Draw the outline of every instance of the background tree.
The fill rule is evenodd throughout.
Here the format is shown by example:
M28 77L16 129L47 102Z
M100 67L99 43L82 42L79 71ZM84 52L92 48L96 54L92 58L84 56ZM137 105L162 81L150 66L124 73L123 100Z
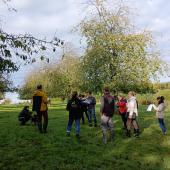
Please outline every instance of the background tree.
M65 51L65 57L60 60L56 63L45 65L36 70L33 70L26 78L26 80L24 84L19 90L20 98L26 99L31 98L36 86L39 84L42 84L44 89L50 97L60 97L64 98L69 96L71 92L71 91L80 89L81 81L80 75L81 70L79 68L80 62L80 58L74 53L70 51L69 52Z
M36 62L37 59L46 60L48 63L50 58L46 57L46 52L49 51L56 52L56 48L63 45L65 43L56 37L55 37L51 40L47 40L46 38L42 39L37 38L29 34L21 34L17 35L10 33L8 33L1 28L0 29L0 77L4 78L1 78L1 82L7 86L5 79L4 74L7 74L13 72L18 71L19 68L21 64L30 64ZM1 4L3 4L7 5L8 10L16 11L15 9L10 6L10 0L1 0ZM2 86L0 90L1 92L7 90L7 88L2 88L6 86Z

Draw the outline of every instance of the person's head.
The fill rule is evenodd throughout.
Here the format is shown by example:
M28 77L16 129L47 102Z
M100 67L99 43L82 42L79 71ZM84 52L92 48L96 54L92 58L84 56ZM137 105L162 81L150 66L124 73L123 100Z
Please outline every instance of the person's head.
M82 98L85 98L85 95L83 93Z
M83 94L79 94L78 98L79 97L81 100L83 98L82 95Z
M73 91L72 94L72 99L74 99L78 97L78 95L77 91Z
M118 94L118 99L119 101L125 97L121 94Z
M164 103L165 98L163 97L165 96L160 96L158 97L157 98L158 104Z
M24 106L24 110L29 110L29 106Z
M130 97L134 97L136 95L134 91L130 91L128 94L129 99Z
M42 85L40 84L41 85L37 85L37 90L42 90Z
M105 95L109 95L110 94L110 90L109 87L105 87L104 89L104 93Z
M88 95L92 95L92 91L88 91Z

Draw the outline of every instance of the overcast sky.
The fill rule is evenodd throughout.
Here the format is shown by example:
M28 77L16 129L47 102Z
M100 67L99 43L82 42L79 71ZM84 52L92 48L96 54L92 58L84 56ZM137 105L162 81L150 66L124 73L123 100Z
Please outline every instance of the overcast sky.
M74 34L70 31L75 25L79 23L81 19L85 16L85 9L83 4L82 6L82 0L19 0L12 0L11 6L17 9L17 12L9 12L6 7L2 2L2 0L0 0L0 11L1 27L7 31L13 33L30 33L36 36L41 37L53 37L55 33L55 35L67 42L73 42L76 48L80 49L81 45L79 43L80 37L74 33ZM161 52L161 58L166 61L170 63L170 56L169 58L170 51L169 47L170 35L170 17L169 13L170 5L170 0L127 0L137 15L135 18L135 22L138 29L147 29L152 30L158 46L158 48ZM27 66L13 76L13 79L16 85L22 83L26 74L30 70L30 66ZM161 81L170 81L170 78L162 78Z

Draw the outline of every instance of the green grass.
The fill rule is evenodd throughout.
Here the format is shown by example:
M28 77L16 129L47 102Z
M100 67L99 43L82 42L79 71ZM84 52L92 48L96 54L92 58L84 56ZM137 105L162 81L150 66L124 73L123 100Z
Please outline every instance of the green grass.
M48 134L39 134L36 127L30 124L20 127L17 118L18 113L21 109L21 106L9 106L11 105L0 106L0 170L161 170L170 169L170 135L164 136L162 135L155 117L155 113L145 113L146 107L140 107L140 116L139 121L142 133L139 139L133 138L126 138L121 131L122 123L119 116L114 116L116 138L114 142L103 145L101 141L102 134L100 128L91 128L87 126L87 120L85 125L81 125L81 138L79 142L75 137L74 128L70 137L66 136L65 131L68 118L68 114L65 110L65 105L59 103L50 107L49 114L49 121ZM170 127L170 114L167 112L165 120L168 130ZM99 114L98 119L99 121Z

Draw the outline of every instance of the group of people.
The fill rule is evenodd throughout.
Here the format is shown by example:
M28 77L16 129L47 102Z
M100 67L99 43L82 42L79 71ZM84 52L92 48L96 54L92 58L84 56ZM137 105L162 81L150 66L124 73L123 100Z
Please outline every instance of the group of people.
M128 94L129 98L127 101L122 95L118 95L118 97L117 98L111 95L110 92L109 88L104 88L104 93L100 100L101 106L100 105L101 122L101 126L103 137L103 143L107 143L107 132L109 129L110 133L110 140L114 140L114 127L112 119L113 116L116 111L117 107L120 115L121 115L124 127L123 127L126 131L127 136L130 137L131 135L131 127L133 126L134 130L134 134L137 138L139 135L139 126L137 121L138 111L138 104L134 92L129 92ZM87 108L87 117L89 120L89 126L92 126L92 119L91 119L93 116L94 120L95 126L97 126L97 121L96 117L95 110L96 101L91 92L89 92L89 94L87 98L82 98L80 97L81 95L78 96L78 92L73 92L71 99L69 100L67 105L67 109L69 112L69 118L67 128L67 135L70 136L71 128L74 121L75 121L75 125L76 135L78 138L80 135L80 120L83 116L84 108Z
M138 121L138 103L135 96L135 94L132 90L128 94L128 99L124 98L120 93L118 96L111 96L109 88L106 87L104 90L104 93L100 100L100 108L101 122L100 126L102 131L103 137L103 143L107 144L107 131L111 132L110 133L110 140L112 141L114 138L114 127L112 118L114 114L118 111L118 112L122 119L123 127L128 137L131 137L132 129L135 137L139 137L140 133L139 125L137 119ZM68 136L70 136L71 131L73 123L75 122L75 126L76 136L78 139L80 136L80 124L81 118L84 125L85 119L84 114L87 116L88 123L91 128L92 126L97 127L97 121L95 107L96 109L96 100L91 91L89 91L86 97L80 94L79 96L77 91L73 92L71 97L68 101L66 108L67 111L69 111L69 117L66 131ZM40 133L47 133L48 119L48 106L49 101L46 94L42 89L42 85L37 85L37 89L33 95L32 110L34 112L36 112L36 117L38 128ZM166 134L166 129L164 121L164 112L165 108L164 97L162 96L157 98L158 106L153 106L156 111L156 115L159 123L162 130L163 134ZM30 117L30 113L27 105L22 112L27 115L25 119L20 112L19 120L23 125ZM44 121L42 122L42 116Z
M127 137L131 137L132 131L133 129L134 137L139 137L140 133L140 130L138 120L138 102L135 96L136 94L132 91L131 90L128 94L128 99L124 98L123 95L119 94L118 96L111 96L109 88L105 88L104 93L100 100L101 129L102 131L103 137L103 143L107 144L107 131L111 132L110 133L110 140L112 141L114 138L114 127L112 119L113 115L117 112L121 116L123 125L123 129L125 130ZM79 97L77 92L73 92L72 95L71 99L69 100L66 108L69 112L69 118L67 128L67 135L70 136L71 128L74 121L75 121L75 125L76 135L79 139L80 135L80 121L83 115L83 112L85 112L89 121L89 117L94 117L94 122L96 127L98 125L97 124L95 112L95 107L96 101L91 92L89 92L89 95L87 98L83 98L80 94ZM165 97L161 96L157 98L157 108L154 104L154 109L155 109L159 124L163 134L166 134L166 129L164 121L164 113L165 107L164 98ZM90 105L94 106L93 107L92 111L87 109L89 108L91 109ZM88 126L92 126L91 122L91 118ZM92 100L88 100L90 95L90 99L94 99Z

